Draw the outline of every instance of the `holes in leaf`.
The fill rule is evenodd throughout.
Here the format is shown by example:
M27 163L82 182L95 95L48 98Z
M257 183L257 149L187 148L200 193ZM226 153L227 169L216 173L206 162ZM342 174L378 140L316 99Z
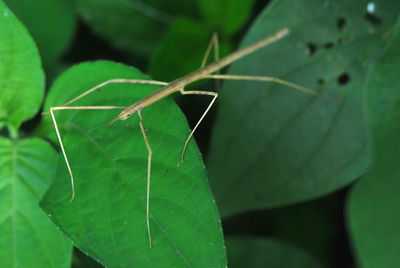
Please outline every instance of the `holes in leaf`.
M336 40L330 41L323 43L316 44L318 43L316 43L311 41L306 44L306 51L309 56L313 56L320 48L329 50L334 48L335 46L340 44L344 42L346 38L341 37ZM338 17L336 20L336 26L339 31L343 30L347 23L347 19L344 17Z
M316 53L319 48L320 47L326 49L331 49L336 45L332 42L327 42L321 45L318 45L312 42L309 42L308 41L306 50L308 55L311 56L312 56Z
M5 127L1 128L0 129L0 135L4 137L11 137L11 132L10 134L9 128ZM4 120L1 119L3 118L0 118L0 122L3 121L6 121L4 117Z
M345 73L340 74L337 79L337 82L338 84L343 86L344 85L348 84L350 80L350 77L348 73L344 72Z
M338 17L340 18L337 18L336 23L337 28L339 31L343 30L344 26L345 28L346 22L347 24L346 18L342 17Z
M323 86L325 83L324 79L320 78L317 79L317 84L321 86Z
M314 43L310 42L308 43L307 44L307 52L309 56L313 56L317 50L318 48L318 46Z

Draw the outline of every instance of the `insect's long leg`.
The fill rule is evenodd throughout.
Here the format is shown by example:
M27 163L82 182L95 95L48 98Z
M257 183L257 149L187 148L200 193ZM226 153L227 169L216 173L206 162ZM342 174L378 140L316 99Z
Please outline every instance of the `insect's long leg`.
M50 112L53 123L56 133L61 149L70 177L71 185L71 190L72 190L70 202L72 202L73 201L75 196L74 181L73 173L69 163L68 159L62 140L58 126L56 118L54 114L54 111L61 110L99 110L120 109L124 109L127 107L115 106L76 106L70 107L59 106L55 107L50 107Z
M198 127L210 109L214 103L218 96L218 93L209 91L196 91L198 90L190 91L186 91L183 89L181 89L180 92L183 95L204 95L213 96L212 100L211 101L207 107L205 111L195 126L192 130L185 142L182 150L181 157L181 161L184 162L184 155L188 144L191 138Z
M257 81L272 82L284 85L295 89L308 94L320 96L328 96L321 93L305 87L288 81L273 77L265 76L258 76L236 75L221 75L218 74L214 75L208 75L203 78L207 78L214 79L235 80L242 80Z
M143 118L140 110L137 111L140 121L140 127L147 149L148 153L147 170L147 181L146 202L146 219L148 235L150 248L152 247L152 240L150 226L150 196L151 176L151 171L152 155L152 151L145 128L143 122Z
M214 60L215 62L219 60L220 57L219 52L219 43L218 34L215 32L214 32L209 43L205 54L202 61L201 68L205 66L207 62L212 49L214 49ZM220 80L215 80L215 88L218 89L220 88ZM215 73L220 74L220 70L219 70Z
M206 95L213 96L213 98L203 114L189 135L184 144L181 155L181 162L184 162L184 157L186 150L188 144L193 135L197 128L208 112L218 96L218 94L214 92L206 91L186 91L182 88L180 91L182 95L190 95L188 94L197 95ZM205 66L206 64L212 49L214 49L214 60L217 61L219 60L219 44L218 37L217 33L214 32L210 41L207 48L201 64L201 68ZM219 88L219 84L217 79L217 82L216 87Z
M213 33L212 37L209 44L208 45L207 49L202 61L201 68L205 66L207 62L209 56L211 52L212 48L214 48L214 59L216 62L219 58L219 44L218 37L217 33Z
M91 93L108 84L117 83L122 83L141 84L148 84L159 85L164 86L168 84L167 82L164 82L152 80L147 80L129 79L112 79L101 83L90 89L84 92L78 96L69 101L62 105L60 106L65 106L69 105L87 95Z

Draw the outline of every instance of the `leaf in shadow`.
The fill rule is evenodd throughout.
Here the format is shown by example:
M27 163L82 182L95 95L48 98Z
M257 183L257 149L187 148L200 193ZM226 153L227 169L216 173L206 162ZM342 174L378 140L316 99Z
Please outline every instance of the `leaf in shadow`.
M368 1L310 1L306 3L282 0L274 2L261 14L244 39L243 46L254 42L286 26L292 31L288 37L239 61L229 70L229 74L267 75L281 78L321 92L327 96L320 97L306 94L287 87L270 83L229 81L224 83L208 161L210 180L222 215L226 216L248 210L275 207L307 200L321 196L347 185L365 172L369 162L366 130L362 108L362 89L368 65L384 33L393 25L400 6L389 1L381 1L376 15L384 18L382 24L371 23L365 16ZM342 96L341 101L331 96Z
M302 250L293 246L274 239L267 239L258 237L234 236L228 238L226 242L227 244L229 267L236 268L244 267L249 268L265 267L272 268L312 268L323 267L308 254Z
M92 28L95 32L109 40L111 44L118 48L129 52L135 55L143 57L148 56L154 49L161 35L173 20L174 16L182 13L190 14L195 13L193 6L192 1L183 1L175 0L171 1L155 0L148 1L138 0L115 0L111 1L105 0L74 0L73 2L78 12L82 17Z
M400 248L400 218L399 213L400 198L399 161L400 141L399 137L400 129L400 105L400 87L398 81L398 71L400 67L400 23L398 23L391 36L389 46L381 46L384 51L383 55L371 68L368 75L366 102L367 113L372 133L373 161L371 169L356 184L348 200L348 225L351 233L354 249L361 267L396 267L400 262L399 252Z
M227 35L231 35L238 31L247 21L252 12L252 8L254 4L255 0L240 1L242 0L228 0L230 1L222 0L199 0L198 3L201 12L206 24L207 24L212 28L217 29L223 33Z

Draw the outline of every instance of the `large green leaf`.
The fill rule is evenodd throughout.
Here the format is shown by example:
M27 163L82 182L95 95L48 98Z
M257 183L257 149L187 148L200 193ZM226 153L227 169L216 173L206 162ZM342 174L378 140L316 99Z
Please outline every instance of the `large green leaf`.
M271 75L320 91L327 95L343 96L342 100L305 94L286 87L270 83L229 81L225 83L220 99L220 106L216 120L208 163L212 186L222 214L227 215L250 209L273 207L294 203L323 195L345 186L364 173L369 161L366 145L366 130L361 105L362 87L371 54L387 29L393 25L399 10L400 4L388 0L377 1L376 13L367 14L367 1L328 1L310 0L306 5L301 1L277 0L261 14L243 41L244 46L273 33L278 29L288 27L291 31L288 37L237 62L230 70L229 74L262 75Z
M0 43L0 128L5 123L9 125L13 135L16 135L16 131L22 122L32 117L39 109L42 99L44 91L44 77L43 72L40 66L40 61L37 50L31 38L22 24L16 18L3 2L0 1L0 38L2 41Z
M295 247L276 240L253 237L237 236L226 239L228 253L229 267L234 268L255 268L259 267L278 268L313 268L322 267L320 264L305 252Z
M202 160L194 141L189 144L185 163L178 165L183 144L189 132L186 120L171 99L164 99L143 110L144 122L153 152L151 195L150 205L153 248L149 248L145 215L147 150L140 131L137 115L127 121L121 121L107 127L107 123L117 115L120 111L61 111L56 113L66 149L75 178L76 199L70 204L69 200L71 192L69 177L64 161L59 162L55 180L44 198L43 207L51 215L53 220L74 242L83 251L108 267L225 267L225 257L223 240L218 213L208 185ZM135 69L111 62L95 62L81 64L72 68L59 78L52 87L45 106L45 110L54 105L59 105L99 83L112 78L128 78L145 79L149 78ZM113 84L77 102L76 105L119 105L126 106L142 98L155 90L155 86L143 85ZM50 120L47 115L45 124L49 124Z
M73 0L80 14L98 34L108 39L116 47L130 52L139 56L147 56L152 52L161 35L167 28L174 18L174 14L187 13L194 13L192 1L185 1L175 0L171 1L157 0L146 1L140 0Z
M44 66L50 66L63 53L70 43L73 37L75 22L75 17L67 1L61 0L43 0L39 1L25 0L20 0L16 1L12 0L7 0L5 1L22 22L25 24L35 41L39 49Z
M50 182L55 170L56 155L54 149L47 143L38 139L28 139L20 141L10 140L0 137L0 244L0 267L29 267L33 268L52 267L70 267L71 244L55 227L44 212L40 208L38 204Z
M399 23L386 53L373 66L369 72L367 102L367 109L369 121L372 130L373 150L373 165L367 174L357 183L350 196L348 209L349 225L356 255L361 266L366 268L379 267L397 267L400 262L400 216L399 212L400 202L400 169L399 162L400 140L399 136L400 130L400 111L399 107L400 97L400 86L398 82L398 73L400 69L400 25Z

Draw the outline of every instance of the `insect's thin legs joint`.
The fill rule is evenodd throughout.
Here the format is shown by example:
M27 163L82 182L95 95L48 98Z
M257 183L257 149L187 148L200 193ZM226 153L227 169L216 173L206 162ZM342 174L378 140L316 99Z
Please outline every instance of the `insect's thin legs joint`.
M218 93L209 91L186 91L183 89L181 89L180 92L183 95L206 95L211 96L213 97L203 114L190 133L185 142L182 150L181 157L181 162L184 162L184 157L187 147L188 144L194 133L208 112L209 111L216 100L218 96Z
M146 218L147 228L149 243L150 249L152 246L152 241L150 225L150 197L151 177L151 171L152 155L152 151L145 128L143 122L143 120L141 110L137 111L140 121L140 127L147 149L148 153L147 170L147 181L146 202Z
M118 83L122 83L141 84L148 84L159 85L164 86L168 84L167 82L164 82L152 80L148 80L130 79L111 79L106 81L105 81L86 91L69 101L62 105L60 106L65 106L69 105L87 95L107 85L107 84Z
M201 68L205 66L206 64L212 49L213 47L214 49L214 59L216 62L219 58L219 47L218 34L214 32L209 43L204 56L201 64Z
M61 110L101 110L120 109L124 109L127 107L115 106L74 106L70 107L58 106L54 106L56 107L51 107L49 111L51 116L58 141L60 145L61 150L70 176L71 188L71 195L70 202L74 201L75 195L75 187L73 173L64 147L56 118L54 114L54 111Z

